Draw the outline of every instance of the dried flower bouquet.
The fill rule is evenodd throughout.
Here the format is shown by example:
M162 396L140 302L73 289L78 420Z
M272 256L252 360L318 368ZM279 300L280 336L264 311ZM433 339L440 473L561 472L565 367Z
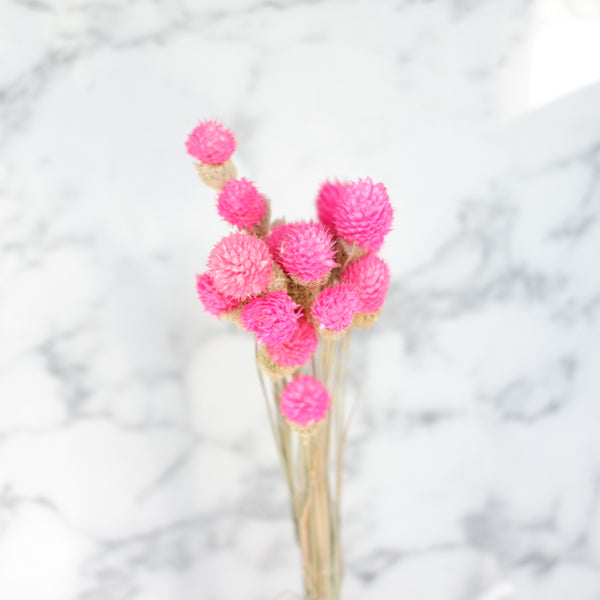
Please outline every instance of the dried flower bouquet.
M236 229L217 243L209 255L206 272L197 276L197 293L206 311L218 317L229 319L255 335L257 364L271 425L289 489L295 530L302 557L305 592L307 600L339 600L342 577L340 530L340 506L343 456L348 418L344 400L351 328L369 328L380 313L391 277L387 265L377 254L392 226L393 211L384 185L367 178L352 182L326 181L320 188L316 201L318 220L293 222L271 221L269 200L247 179L239 178L231 158L237 144L231 131L215 121L203 121L193 130L185 144L204 183L218 191L216 202L218 214Z

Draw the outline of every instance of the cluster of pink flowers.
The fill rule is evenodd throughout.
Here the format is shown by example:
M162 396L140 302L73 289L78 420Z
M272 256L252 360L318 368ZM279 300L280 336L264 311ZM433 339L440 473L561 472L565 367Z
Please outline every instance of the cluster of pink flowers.
M206 311L220 318L230 318L255 335L261 353L265 358L261 365L272 377L293 377L282 393L280 408L286 419L302 427L317 423L326 415L330 402L328 390L312 376L300 374L300 370L317 350L318 337L336 339L342 336L352 327L367 327L375 320L384 302L390 279L389 267L377 254L392 226L393 212L385 186L368 178L350 182L328 181L322 184L316 199L317 219L287 223L282 220L270 223L270 203L253 183L244 178L236 179L234 169L223 170L223 164L230 164L236 143L232 133L216 121L204 121L191 132L186 145L189 154L199 161L199 172L218 192L216 203L218 214L236 230L219 241L209 255L206 272L197 276L197 293Z

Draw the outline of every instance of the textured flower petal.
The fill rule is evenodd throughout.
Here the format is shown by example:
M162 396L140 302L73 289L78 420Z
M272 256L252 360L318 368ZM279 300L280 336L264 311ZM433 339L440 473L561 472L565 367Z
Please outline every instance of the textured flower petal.
M236 147L236 142L233 134L230 129L225 129L222 124L214 120L201 121L198 126L191 132L186 142L186 146L188 154L205 164L221 164L231 157Z
M359 300L357 292L352 287L342 284L325 288L317 297L312 305L311 314L316 320L320 329L325 329L335 332L339 332L346 329L351 325L354 314L359 310Z
M326 416L331 404L331 399L329 393L324 385L320 381L309 375L299 375L286 386L281 396L281 400L280 409L285 418L294 423L303 427L320 422Z
M298 322L298 326L292 337L286 342L277 345L271 344L267 344L266 349L272 360L276 363L284 367L299 367L305 364L316 351L318 344L318 339L312 322L303 317Z
M213 315L218 316L225 312L228 312L238 307L238 302L224 296L217 291L215 287L212 279L208 273L197 275L196 280L197 293L206 311Z
M363 257L348 265L341 277L341 282L351 286L357 290L360 302L359 312L364 313L375 313L379 311L384 302L389 285L390 279L390 273L389 268L383 260L376 255L371 253Z
M252 182L248 181L244 178L236 180L231 180L225 184L217 199L217 210L219 215L232 225L236 226L240 229L246 228L250 229L261 221L267 210L267 204L265 199L258 191Z
M285 236L282 240L279 249L279 262L287 273L297 277L303 282L314 282L323 279L337 264L334 260L335 253L333 237L324 225L314 222L299 222L288 225Z
M339 203L343 193L344 187L349 184L336 181L325 181L320 187L316 201L317 214L320 222L324 225L331 229L335 230L334 217L336 208Z
M221 240L212 250L208 259L208 270L218 292L228 297L238 300L243 300L264 293L272 278L274 263L268 247L264 241L246 233L233 233Z
M280 251L281 245L288 232L290 225L286 223L280 223L273 226L270 233L265 240L274 258L278 262L280 262Z
M369 177L343 187L343 192L334 212L334 224L338 235L351 244L356 243L360 248L373 251L379 250L383 243L385 235L391 231L393 216L393 210L385 186L381 183L374 184Z
M281 290L251 300L242 308L240 322L247 330L255 333L258 341L262 343L278 345L289 341L296 332L301 311L300 307L289 297L285 291Z

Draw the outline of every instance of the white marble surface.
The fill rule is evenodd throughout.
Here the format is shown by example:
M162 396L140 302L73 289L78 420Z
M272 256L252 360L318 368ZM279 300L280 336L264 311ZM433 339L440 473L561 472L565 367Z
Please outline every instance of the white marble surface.
M344 600L599 600L600 591L600 82L587 72L587 86L561 90L561 77L597 64L581 44L564 44L561 63L545 63L536 43L543 28L569 21L576 34L599 23L600 5L595 0L301 1L3 0L0 11L0 596L4 600L251 600L292 599L301 588L287 500L252 361L252 339L204 314L194 294L194 273L203 269L210 247L226 229L216 217L212 193L198 182L182 143L198 118L221 117L239 138L238 167L274 200L275 212L292 218L310 215L317 185L326 177L371 176L386 183L395 205L396 223L384 252L393 269L393 285L380 325L355 339L353 382L359 398L347 455L344 537L347 561ZM554 96L545 103L539 78L544 74Z

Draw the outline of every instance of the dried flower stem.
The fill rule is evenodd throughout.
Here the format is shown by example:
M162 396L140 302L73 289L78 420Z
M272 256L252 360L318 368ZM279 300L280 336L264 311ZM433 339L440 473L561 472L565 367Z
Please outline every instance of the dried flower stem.
M209 255L206 273L197 276L197 294L208 313L231 320L257 336L256 361L271 427L288 486L296 536L301 552L306 600L339 600L342 579L341 510L343 458L349 421L345 401L351 327L370 328L380 312L390 280L389 267L376 255L392 226L393 210L385 186L366 177L355 182L325 182L318 193L317 210L320 221L270 222L270 201L246 178L238 179L232 155L237 145L233 133L216 120L201 121L185 142L188 153L198 161L197 170L205 184L219 191L216 208L220 216L239 230L219 240Z
M267 412L289 489L292 513L303 566L306 600L339 600L342 577L342 554L340 532L340 521L343 455L345 444L347 424L344 398L345 394L350 333L339 340L322 340L320 351L303 370L326 384L332 398L332 408L327 417L318 424L302 428L291 424L282 416L279 406L283 389L290 382L290 377L283 377L267 384L263 374L259 368L259 375L267 406Z

